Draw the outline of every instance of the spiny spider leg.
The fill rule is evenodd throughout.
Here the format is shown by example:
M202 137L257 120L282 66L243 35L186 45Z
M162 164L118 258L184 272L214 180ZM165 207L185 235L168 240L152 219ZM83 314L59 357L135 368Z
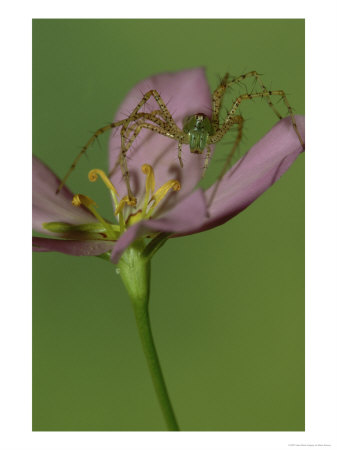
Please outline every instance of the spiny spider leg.
M207 147L206 156L203 169L202 177L206 176L205 175L206 169L207 171L210 156L211 152L211 147L209 144Z
M182 131L177 126L175 131L176 133L175 137L169 126L167 129L167 124L159 119L155 120L149 117L157 114L162 115L162 110L156 110L151 113L137 113L137 116L146 118L153 121L159 126L166 130L168 134L164 134L168 137L178 140L178 157L180 164L181 168L183 168L183 163L181 155L182 151L182 144L184 143L188 144L188 140ZM129 125L124 134L124 138L129 141L132 140L130 145L127 145L126 151L128 150L139 133L140 131L139 126L138 128L139 123L135 121L135 122ZM113 173L118 164L117 163L109 174L109 177ZM136 135L129 138L130 133L132 132L134 133L137 129Z
M226 86L230 86L236 83L240 83L243 80L250 77L254 77L260 85L262 89L263 92L269 92L269 91L263 83L263 82L260 75L256 71L252 71L235 78L226 84L228 85ZM282 116L275 107L271 101L269 95L266 95L265 99L271 108L279 119L282 119Z
M302 139L299 133L297 125L295 120L294 115L286 96L284 90L279 90L277 91L260 92L249 94L243 94L238 97L234 102L231 109L226 118L223 124L217 132L209 138L209 143L215 143L221 140L230 127L230 123L234 116L238 108L242 101L246 100L250 100L254 98L265 97L276 95L281 96L287 108L292 121L293 127L296 133L303 148L304 148L304 144Z
M127 136L125 136L125 132L121 137L122 139L122 148L121 155L124 157L142 128L148 129L154 131L159 134L166 136L172 139L185 141L184 133L179 129L172 131L172 128L167 127L165 123L161 125L153 124L145 121L137 120L131 126L131 130L133 133L131 137L129 137L130 131L129 132L130 125L127 131Z
M268 104L274 112L279 119L282 119L282 115L278 111L273 104L270 99L269 91L265 86L259 74L255 71L251 71L247 73L228 81L229 74L227 73L216 90L214 92L212 98L212 113L213 111L212 122L214 127L218 132L219 126L219 114L221 107L222 101L227 88L235 84L239 83L245 79L250 77L254 77L262 88L262 92L266 92L265 98Z
M126 153L140 130L144 127L174 139L182 139L176 135L183 133L175 123L167 107L159 94L156 90L151 90L146 93L130 115L125 119L108 125L97 130L82 149L74 161L66 175L61 182L56 192L60 192L66 181L76 166L81 157L100 134L113 128L122 126L121 133L121 151L118 162L121 166L122 171L127 187L128 193L131 203L135 201L130 187L128 170L126 160ZM138 112L152 96L159 105L160 110L156 110L151 113ZM155 125L143 123L134 130L134 137L128 140L130 123L139 121L137 119L144 119L152 121ZM110 173L112 173L117 165L117 163ZM161 116L164 120L160 119L157 114ZM170 135L171 130L174 134Z
M123 139L124 147L127 152L131 146L134 141L141 130L142 127L140 125L145 122L136 119L133 123L130 123L124 133ZM121 150L114 166L110 171L108 175L110 177L112 176L117 168L120 167L122 159L122 150ZM137 116L148 118L151 113L138 113ZM160 119L156 118L155 122L160 127L164 126L164 122L160 121ZM152 112L157 113L158 111ZM133 134L130 136L131 132Z
M123 124L121 131L121 143L120 164L124 180L126 184L129 198L132 203L135 201L130 185L129 178L129 174L126 159L126 154L132 143L142 128L146 128L156 132L180 141L183 137L182 132L175 123L172 116L157 90L152 89L146 93ZM161 115L166 121L165 126L157 127L145 122L139 125L134 132L133 137L126 142L126 135L130 123L136 121L140 110L152 96L157 103L161 111ZM182 163L180 146L178 152L180 164ZM155 122L155 120L149 119Z
M231 121L229 122L227 132L233 125L238 124L238 131L236 139L232 148L229 154L226 159L224 166L218 178L216 185L208 202L208 205L211 205L218 189L220 183L223 177L229 168L233 157L242 138L243 123L244 121L243 116L237 115L232 117Z
M153 124L158 126L161 128L165 128L166 126L166 122L165 122L158 117L156 117L156 114L161 113L161 111L154 111L151 113L137 113L134 117L133 121L129 123L126 129L123 128L121 131L121 138L123 138L127 143L130 138L130 134L134 132L137 127L139 123L143 123L144 119L148 120L153 122ZM130 146L128 146L129 150Z
M102 134L114 128L122 126L126 121L129 123L128 118L115 122L102 127L96 131L82 148L80 152L77 156L63 179L57 189L56 194L58 194L61 190L65 184L67 180L75 168L80 159L85 153L91 144ZM138 113L134 120L136 120L139 118L147 119L152 121L160 126L164 126L164 122L155 115L163 113L160 109L151 113Z
M184 141L185 140L181 139L178 142L178 158L181 168L183 168L182 151L182 145Z
M121 130L121 140L123 140L123 144L127 151L131 146L143 126L139 128L139 125L146 122L137 119L146 119L151 121L160 128L164 129L166 123L155 115L162 115L163 114L161 110L155 110L149 114L144 112L135 114L133 118L133 122L129 122L128 127L122 132ZM121 149L119 156L116 160L114 167L109 171L109 177L111 177L114 173L123 160L121 156L123 151ZM133 133L131 137L130 136L131 133Z
M220 84L217 88L213 93L212 96L212 124L215 129L216 133L219 129L219 115L223 98L227 87L227 81L230 73L226 73Z
M175 123L173 118L167 107L157 90L152 89L146 93L130 115L126 120L127 121L123 124L123 128L120 134L123 134L123 129L125 130L130 122L132 122L139 111L152 96L157 103L161 111L162 116L170 127L175 130L180 130Z
M243 118L235 114L242 101L257 98L264 98L280 120L282 117L273 104L270 97L275 96L281 97L291 117L293 127L303 148L303 141L299 133L292 109L283 90L267 90L258 74L255 70L228 81L229 74L227 73L218 87L212 94L212 119L200 112L184 118L183 130L179 128L157 90L149 90L142 98L129 116L124 119L101 128L92 136L76 158L57 190L59 192L75 167L80 158L99 135L112 128L121 127L121 149L114 168L109 175L113 173L116 167L120 166L127 189L130 204L137 204L131 189L126 154L140 132L144 128L178 141L178 157L181 167L183 167L182 154L182 144L189 144L191 153L201 154L206 148L206 154L203 173L207 169L211 153L211 145L218 143L233 125L237 124L239 128L238 135L232 150L220 175L220 180L228 167L242 136ZM223 99L227 88L251 76L260 84L261 92L248 93L238 96L234 102L224 121L220 126L219 116ZM160 108L148 113L139 111L149 100L152 96Z
M122 148L119 159L119 164L121 168L122 172L127 188L129 198L131 202L135 201L135 197L133 196L132 191L129 180L129 173L127 165L126 154L127 152L138 135L143 128L148 129L152 131L178 141L179 143L184 140L184 136L183 132L179 130L179 135L176 131L172 132L171 128L166 128L162 127L146 122L136 121L132 126L133 135L126 141L124 135L122 135ZM110 177L115 168L109 173ZM179 154L180 160L182 156Z
M139 119L144 119L152 121L154 124L162 128L166 128L166 122L165 122L155 115L163 113L159 110L156 110L150 113L137 113L134 117L134 119L128 126L124 131L122 129L121 133L122 135L122 130L123 132L123 136L125 140L129 140L129 139L130 134L137 128L138 121L140 124Z
M244 121L243 117L239 115L232 117L231 127L232 126L236 124L238 125L238 131L236 139L232 148L229 154L226 159L225 164L219 176L220 181L229 168L232 159L242 138L243 123Z
M75 159L72 164L65 176L62 180L56 191L57 195L61 190L65 184L68 178L75 168L82 155L85 153L88 148L98 137L98 136L111 129L121 126L127 119L125 119L120 121L109 124L103 127L102 127L96 131L82 148L80 152Z

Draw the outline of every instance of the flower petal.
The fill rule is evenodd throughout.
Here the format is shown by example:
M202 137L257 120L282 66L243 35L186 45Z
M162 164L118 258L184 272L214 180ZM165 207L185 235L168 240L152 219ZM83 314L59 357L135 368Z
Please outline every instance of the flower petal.
M67 187L63 187L60 193L56 195L56 190L59 185L60 181L52 171L43 163L37 158L33 156L33 229L42 233L56 236L57 234L49 232L43 228L42 223L47 222L64 222L75 225L79 224L97 222L97 219L90 213L82 207L74 207L72 204L73 195Z
M96 256L111 250L115 244L110 241L86 240L88 241L69 240L53 239L33 237L33 251L42 252L54 251L76 256Z
M158 232L165 232L179 234L191 234L195 230L200 228L200 223L203 223L206 218L207 212L206 204L204 194L202 190L198 189L191 194L179 203L173 208L163 217L159 219L150 220L138 222L124 233L116 243L111 255L111 259L113 263L117 263L124 250L133 242L137 239L149 233Z
M157 188L172 178L180 181L182 187L178 195L180 199L189 194L201 178L205 155L191 154L189 146L183 144L182 157L185 167L181 169L178 159L178 143L174 140L156 133L150 130L142 129L127 153L127 162L130 174L130 180L133 191L137 198L142 198L144 182L140 167L144 164L150 164L154 169ZM211 110L211 96L203 67L174 73L165 73L151 77L137 84L131 91L121 105L115 118L116 121L124 119L130 115L145 93L152 89L156 89L164 101L178 126L182 128L182 122L185 116L201 112L210 116ZM120 127L112 135L110 139L110 170L114 168L118 159L121 147ZM122 197L127 194L121 171L118 166L112 177L112 182L117 188ZM152 97L140 111L150 112L159 109L159 104ZM176 196L166 208L173 205L177 200Z
M216 187L216 183L207 190L205 194L208 202L214 197L209 207L209 218L205 223L198 231L202 231L223 224L243 210L248 206L282 176L288 169L303 149L293 128L290 116L279 121L259 142L255 144L245 156L239 160L227 174L223 178ZM305 124L305 120L304 116L295 116L296 122L304 142Z

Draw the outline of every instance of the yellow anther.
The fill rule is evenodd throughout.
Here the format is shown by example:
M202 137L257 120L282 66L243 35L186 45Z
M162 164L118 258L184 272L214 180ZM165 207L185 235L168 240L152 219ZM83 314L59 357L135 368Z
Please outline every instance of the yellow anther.
M122 198L117 207L115 211L115 215L116 215L120 214L123 209L125 205L129 205L133 206L133 205L130 201L128 196L126 196Z
M143 164L141 169L146 176L146 193L152 194L154 192L155 186L155 181L154 172L152 166L151 166L147 164Z
M150 202L153 202L151 206L151 213L153 209L153 208L158 205L158 204L167 194L171 189L174 191L179 191L181 187L179 181L175 180L171 180L167 182L156 191L153 196Z
M77 194L73 196L72 204L77 207L83 205L90 210L93 207L91 206L96 206L96 203L90 198L84 195L80 194Z
M137 204L137 199L135 197L131 197L131 199L128 195L126 198L126 204L130 206L136 206Z
M146 164L142 165L142 172L146 175L146 186L145 194L143 202L143 206L142 217L145 218L147 214L148 204L149 204L149 200L153 194L155 189L155 180L154 171L151 165Z
M72 203L73 205L78 207L82 205L86 207L97 219L104 226L108 233L111 229L110 224L106 222L102 216L95 210L94 206L97 206L95 202L90 198L84 195L80 194L76 194L73 198Z
M117 190L108 178L106 174L102 170L98 169L93 169L89 172L88 177L91 182L95 182L97 180L98 176L99 175L104 183L108 188L110 190L117 196L118 196Z

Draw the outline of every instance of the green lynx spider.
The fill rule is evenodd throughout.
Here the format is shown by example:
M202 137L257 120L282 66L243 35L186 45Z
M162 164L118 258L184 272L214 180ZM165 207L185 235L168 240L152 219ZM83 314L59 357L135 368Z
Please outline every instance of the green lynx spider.
M191 153L202 154L206 147L206 157L204 163L204 173L206 171L211 153L211 145L218 143L234 125L238 125L237 136L233 146L227 158L219 178L220 180L228 168L231 160L242 138L243 119L241 115L236 114L241 102L257 98L265 98L267 102L279 119L283 119L281 115L276 109L271 101L269 96L279 96L283 101L291 118L294 129L302 146L304 145L296 124L293 112L283 90L267 90L263 83L259 74L255 70L228 81L229 76L228 72L212 95L212 114L211 119L201 112L184 118L182 130L178 127L159 93L153 89L147 92L129 116L125 119L107 125L97 130L81 150L57 189L57 194L61 190L69 176L75 168L80 158L88 148L100 135L109 130L121 126L121 150L117 165L119 164L127 187L129 205L135 205L137 201L132 192L129 180L129 175L126 158L127 153L137 136L143 128L165 136L178 141L178 158L182 168L183 164L181 155L183 144L189 144ZM253 93L240 94L233 103L222 124L220 124L219 116L223 98L228 87L241 82L249 77L254 77L262 91ZM160 108L149 113L139 111L152 96ZM113 169L109 175L115 170Z

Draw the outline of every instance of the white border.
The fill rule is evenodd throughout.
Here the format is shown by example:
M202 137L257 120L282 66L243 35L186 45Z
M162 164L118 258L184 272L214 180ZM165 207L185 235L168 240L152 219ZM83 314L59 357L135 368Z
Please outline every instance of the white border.
M76 2L59 0L55 2L38 1L6 3L6 10L1 12L2 80L1 108L3 129L1 154L5 161L2 166L1 212L2 244L0 339L1 344L0 423L0 447L5 450L118 449L203 449L284 449L291 445L336 445L335 425L337 421L336 410L336 280L336 192L337 152L333 133L337 127L336 76L336 7L333 1L310 2L283 0L281 4L254 0L233 2L206 1L199 8L195 2L165 2L165 13L161 8L162 2L129 2L96 1ZM30 229L22 219L30 216L31 199L30 180L27 174L30 163L29 147L31 142L31 22L33 18L60 18L131 17L246 18L306 18L306 57L307 61L306 82L306 140L307 144L306 161L306 238L306 432L242 433L164 433L54 432L31 432L31 288Z

